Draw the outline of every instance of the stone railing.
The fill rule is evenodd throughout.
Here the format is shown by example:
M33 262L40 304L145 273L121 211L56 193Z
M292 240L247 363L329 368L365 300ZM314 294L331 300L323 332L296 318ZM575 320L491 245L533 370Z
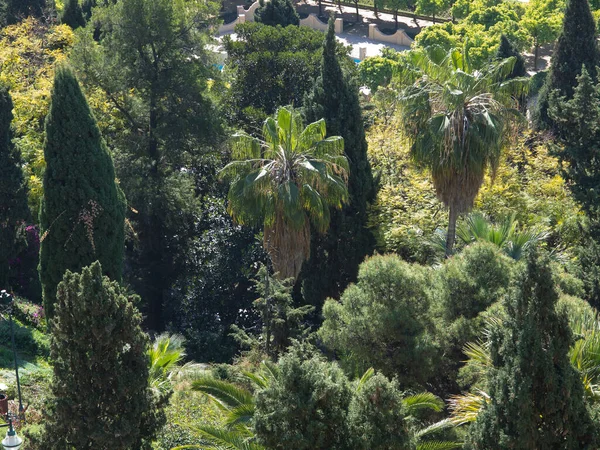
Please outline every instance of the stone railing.
M385 34L381 32L378 28L376 24L369 24L369 31L368 38L374 40L398 45L403 46L410 47L414 41L408 36L404 30L398 29L394 34L390 35Z
M328 28L328 24L320 20L316 14L312 13L306 18L300 20L300 26L306 26L313 29L326 32ZM341 34L343 30L343 19L337 18L334 23L335 34Z
M260 6L259 1L256 1L246 10L243 5L237 5L237 19L227 24L224 24L219 27L219 34L229 33L234 31L235 26L240 23L250 22L254 22L254 16L255 12ZM321 21L316 14L312 13L306 18L300 20L300 26L306 26L313 29L323 31L327 31L328 25L327 23ZM339 34L343 32L343 19L337 17L334 24L336 34Z
M245 15L243 14L238 14L238 17L233 21L229 23L219 26L219 28L218 33L221 34L230 33L234 31L236 25L240 24L241 23L245 23L247 20Z
M260 5L259 1L256 1L249 7L247 11L242 4L237 6L237 10L238 16L241 15L245 15L245 21L248 22L254 22L254 16L255 12L260 6Z

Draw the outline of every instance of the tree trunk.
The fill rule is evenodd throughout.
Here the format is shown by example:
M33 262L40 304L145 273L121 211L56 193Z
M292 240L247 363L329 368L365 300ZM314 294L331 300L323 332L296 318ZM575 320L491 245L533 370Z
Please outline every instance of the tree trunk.
M319 18L322 14L322 0L320 0L318 1L319 11Z
M359 23L360 21L359 9L358 0L355 0L356 12L356 23Z
M394 14L395 24L395 31L399 30L398 29L398 11L396 10Z
M374 13L377 20L379 20L379 12L377 4L377 0L375 0L374 3Z
M451 256L453 252L453 247L455 242L456 230L456 223L458 215L456 211L456 207L450 204L449 213L449 222L447 234L446 245L446 250L445 255L447 258Z
M539 48L539 45L536 40L535 44L534 55L534 71L537 71L538 69Z

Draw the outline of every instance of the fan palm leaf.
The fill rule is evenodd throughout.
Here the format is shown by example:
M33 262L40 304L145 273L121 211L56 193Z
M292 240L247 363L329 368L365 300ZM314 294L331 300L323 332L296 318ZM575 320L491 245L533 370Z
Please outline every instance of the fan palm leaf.
M326 137L326 125L323 119L312 123L305 127L298 112L289 106L278 109L276 115L265 120L262 132L262 140L243 132L235 133L231 138L232 161L221 170L220 176L231 181L228 197L228 211L237 223L264 227L264 245L280 278L297 278L303 263L310 256L310 223L318 231L324 233L328 229L330 221L330 208L341 208L348 200L347 186L349 167L344 151L344 141L340 136Z

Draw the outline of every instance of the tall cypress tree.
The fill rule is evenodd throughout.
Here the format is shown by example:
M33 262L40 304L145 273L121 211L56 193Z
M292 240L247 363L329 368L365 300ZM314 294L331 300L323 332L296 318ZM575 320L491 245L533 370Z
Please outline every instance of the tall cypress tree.
M13 117L12 113L13 105L11 97L6 87L0 86L0 166L1 170L0 185L0 288L8 288L9 261L15 257L19 251L18 238L18 231L23 228L30 215L27 203L27 189L21 167L21 155L12 143L11 124Z
M555 48L549 73L544 86L540 92L537 107L534 113L534 121L537 127L544 129L548 128L554 130L555 124L548 114L548 103L550 94L557 90L569 100L573 97L574 91L577 84L577 77L581 72L581 68L584 64L593 79L596 80L596 67L600 61L599 53L596 40L596 25L590 10L588 0L568 0L565 12L562 31L559 37Z
M67 270L77 271L97 260L101 262L105 274L115 281L121 279L124 244L124 222L126 203L124 195L115 182L115 173L112 160L77 80L71 69L62 66L57 68L52 93L52 102L46 121L46 139L44 147L45 160L47 165L43 180L44 194L40 215L40 223L42 238L40 253L40 276L47 316L52 316L56 295L56 288Z
M82 8L79 3L79 0L66 0L60 19L62 23L67 25L74 29L85 26L86 22L83 13Z
M470 428L466 448L473 450L536 449L589 450L598 448L594 426L585 405L583 386L579 373L570 364L568 353L573 338L565 311L556 311L557 295L548 258L539 256L532 252L513 292L505 304L508 319L491 334L491 357L493 365L488 377L488 389L490 400L479 414L476 422Z
M344 137L345 150L350 164L349 184L350 202L342 211L332 211L330 227L326 235L313 234L311 249L311 258L304 266L301 276L303 293L307 302L321 307L325 298L330 297L338 298L347 285L356 279L358 267L365 257L373 251L375 243L374 236L367 227L367 205L375 197L375 185L367 155L367 145L358 95L358 87L353 77L344 74L336 53L336 43L333 19L330 19L324 46L321 72L315 82L314 87L305 100L305 115L309 122L324 118L326 122L328 135Z

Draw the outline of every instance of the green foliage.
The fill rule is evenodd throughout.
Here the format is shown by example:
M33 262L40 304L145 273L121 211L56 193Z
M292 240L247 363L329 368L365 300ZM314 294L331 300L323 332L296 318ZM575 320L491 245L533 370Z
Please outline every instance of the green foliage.
M42 195L42 179L45 166L43 151L45 134L44 129L44 120L49 110L50 98L54 75L54 66L64 60L73 40L72 30L66 25L49 25L33 18L29 18L19 23L3 28L0 43L0 60L2 60L2 70L0 74L0 81L9 87L14 105L13 133L15 145L22 155L24 162L23 170L29 187L29 206L37 223Z
M77 275L68 271L58 289L56 311L52 326L51 356L54 362L54 378L52 384L51 412L46 422L45 438L43 448L61 449L70 448L148 448L142 442L151 440L163 419L157 408L157 403L149 387L148 374L147 337L140 328L142 317L133 304L139 299L129 295L116 283L103 276L101 265L97 261ZM115 441L115 430L119 431L119 439Z
M259 270L255 281L255 290L261 296L254 301L254 307L260 317L261 326L260 333L253 333L249 330L243 330L232 324L235 337L242 345L262 355L276 359L278 355L284 352L293 340L305 338L310 329L304 324L305 316L313 312L314 307L307 305L294 308L291 292L293 288L290 282L282 281L269 275L267 267L263 265Z
M502 328L493 329L491 337L491 359L493 367L488 376L490 402L485 404L476 421L470 428L467 449L539 448L591 449L596 447L595 431L583 399L583 388L577 372L569 363L568 352L573 340L565 312L555 310L558 295L554 285L548 260L532 252L515 288L505 304L507 315Z
M515 58L513 69L508 78L513 78L522 77L527 75L525 64L525 60L516 47L506 36L507 35L501 34L500 45L497 50L496 57L497 60L504 60L508 58Z
M396 61L380 56L372 56L374 57L369 57L360 62L358 66L361 82L369 88L374 94L380 86L387 86L390 82L395 69L397 65Z
M225 36L224 47L228 55L226 67L231 73L231 86L226 97L225 106L229 121L249 132L255 133L262 127L262 123L266 117L274 113L278 107L290 104L301 108L305 96L312 88L314 79L319 73L323 36L321 32L305 27L271 27L255 23L246 23L236 27L237 38L235 41ZM347 54L347 50L339 49L340 53Z
M539 51L541 46L552 42L559 36L563 15L564 5L560 5L562 2L555 0L533 0L528 3L525 13L519 24L528 32L531 37L534 48L534 70L537 70Z
M596 40L596 26L590 10L588 0L568 0L564 18L563 27L555 48L549 73L544 87L540 93L536 109L534 113L534 123L539 128L547 128L556 129L556 123L550 118L548 110L550 97L557 89L568 101L573 97L577 83L577 78L581 72L582 66L586 67L592 79L596 80L596 67L600 60L600 56Z
M293 448L299 450L331 450L348 448L348 435L346 423L347 412L352 398L352 391L348 381L342 370L337 365L329 363L317 355L307 355L297 349L281 358L278 365L280 371L278 382L272 384L257 394L254 418L254 428L260 442L269 448L276 449Z
M144 300L150 327L157 329L164 328L163 306L167 300L167 294L186 267L186 254L196 234L195 224L202 212L199 194L207 193L214 179L208 176L213 168L207 153L212 153L221 135L221 127L213 103L208 99L207 78L215 76L217 71L205 46L217 17L218 6L213 2L158 0L124 0L95 8L92 20L98 28L101 39L96 43L92 26L78 32L71 58L84 84L89 90L102 92L109 104L99 106L99 114L111 115L106 131L115 149L115 165L130 205L131 232L127 244L128 280Z
M348 428L352 438L351 448L358 450L390 450L400 448L409 448L409 436L405 420L406 412L403 401L402 394L396 381L390 381L379 372L368 379L353 396L348 409Z
M304 269L302 285L302 293L306 302L320 307L328 296L337 298L349 283L355 281L359 264L374 250L375 240L373 234L367 227L367 206L375 198L376 188L368 158L366 141L355 73L344 74L340 62L341 58L336 54L336 42L333 19L330 19L328 31L324 44L321 72L315 81L312 90L305 99L304 114L310 122L324 118L329 136L341 136L344 141L344 152L349 163L348 186L349 200L340 211L332 211L331 222L327 235L314 235L311 244L311 257ZM347 242L352 242L352 246L348 246Z
M340 209L347 200L348 161L344 153L344 139L339 136L326 137L325 119L320 119L304 127L300 113L290 106L279 108L275 116L264 120L262 141L242 131L232 136L232 162L223 168L220 175L231 180L228 196L228 210L238 224L264 226L264 248L268 252L277 276L282 279L297 278L303 264L310 254L310 224L320 233L326 232L330 223L330 207Z
M65 24L69 26L73 29L76 29L80 27L84 27L86 23L79 0L67 0L63 8L60 19L61 23Z
M402 387L423 385L432 374L435 351L431 341L432 322L429 313L429 296L427 290L431 275L426 268L401 261L397 256L373 256L360 266L357 283L348 287L338 301L329 298L323 308L324 321L319 334L326 346L338 352L360 372L371 366L390 376L398 375Z
M105 273L115 280L121 280L124 248L124 221L126 202L122 192L115 182L115 174L112 159L101 136L94 117L72 71L65 66L57 68L52 95L52 102L46 122L46 138L44 153L47 166L44 176L44 194L40 216L42 239L40 251L40 278L42 283L45 308L48 317L52 317L56 295L56 287L67 270L77 271L98 259L104 266Z
M12 135L11 124L13 117L12 111L13 105L11 97L6 87L0 87L0 167L2 167L2 175L0 179L0 197L2 201L0 205L0 286L8 288L9 274L9 262L15 258L27 245L27 241L23 242L23 234L26 222L30 217L27 201L27 188L21 167L22 162L20 153L14 146L12 142Z
M170 331L182 334L186 340L186 353L191 360L220 362L229 361L240 348L230 334L232 323L244 328L255 326L257 319L254 314L248 314L252 309L252 304L256 297L252 290L252 279L255 274L252 268L257 264L266 262L267 255L263 251L260 240L256 238L252 229L234 224L226 209L226 201L221 193L217 191L216 195L205 195L202 200L202 214L194 230L195 237L186 247L183 257L187 266L180 272L168 298L164 317Z
M281 25L282 27L286 27L290 25L299 26L300 18L291 0L269 0L267 1L261 0L260 7L255 12L255 21L269 26L274 26Z

